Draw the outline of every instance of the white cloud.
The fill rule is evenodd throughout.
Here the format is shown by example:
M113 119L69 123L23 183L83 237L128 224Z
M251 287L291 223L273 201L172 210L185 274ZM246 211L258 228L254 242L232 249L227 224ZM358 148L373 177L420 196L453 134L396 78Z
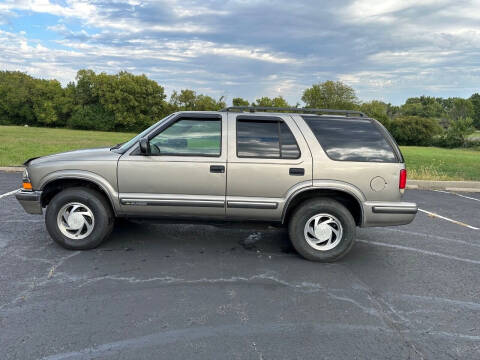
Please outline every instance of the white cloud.
M96 11L96 7L87 1L77 0L67 0L68 6L63 6L59 4L50 2L50 0L23 0L19 1L13 0L6 0L4 3L0 4L0 10L26 10L39 13L46 13L58 16L67 17L75 17L84 19L88 19L95 15Z
M261 95L275 96L284 95L291 104L298 101L304 88L319 81L339 79L355 87L364 99L379 98L399 102L413 92L451 92L450 96L460 96L479 90L480 54L480 0L455 2L451 0L398 1L358 0L344 5L329 1L303 2L280 1L274 6L266 1L134 0L4 0L0 4L0 29L9 30L0 32L0 67L4 69L18 69L40 77L57 77L64 83L72 80L78 68L88 68L111 73L123 70L147 74L169 89L188 87L218 95L225 94L245 97L252 100ZM11 22L22 28L23 15L32 21L37 13L56 15L55 22L41 28L36 24L29 24L28 33L13 33ZM37 40L43 38L34 29L49 30L55 41Z

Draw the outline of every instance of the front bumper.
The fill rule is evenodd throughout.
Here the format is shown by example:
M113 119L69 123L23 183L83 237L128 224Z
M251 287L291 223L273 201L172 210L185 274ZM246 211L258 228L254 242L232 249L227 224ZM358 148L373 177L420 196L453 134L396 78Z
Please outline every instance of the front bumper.
M414 219L418 209L416 203L402 202L380 202L373 201L364 203L364 220L363 227L383 226L402 225L409 224Z
M20 189L15 195L16 198L22 206L27 213L34 214L43 214L41 203L41 197L42 191L24 191Z

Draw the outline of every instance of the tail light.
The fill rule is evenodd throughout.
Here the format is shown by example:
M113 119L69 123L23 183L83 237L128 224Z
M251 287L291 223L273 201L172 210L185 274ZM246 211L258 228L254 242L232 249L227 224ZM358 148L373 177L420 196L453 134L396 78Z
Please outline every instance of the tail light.
M407 173L406 169L402 169L400 170L399 183L399 189L405 189L407 180Z

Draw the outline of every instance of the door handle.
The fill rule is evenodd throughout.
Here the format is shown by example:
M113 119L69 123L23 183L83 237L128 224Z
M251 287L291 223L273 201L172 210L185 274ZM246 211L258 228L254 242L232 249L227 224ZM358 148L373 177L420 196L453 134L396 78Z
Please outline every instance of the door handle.
M290 168L289 171L289 175L296 176L302 176L306 173L305 172L304 168Z
M210 168L210 172L213 173L225 173L225 166L221 165L211 165Z

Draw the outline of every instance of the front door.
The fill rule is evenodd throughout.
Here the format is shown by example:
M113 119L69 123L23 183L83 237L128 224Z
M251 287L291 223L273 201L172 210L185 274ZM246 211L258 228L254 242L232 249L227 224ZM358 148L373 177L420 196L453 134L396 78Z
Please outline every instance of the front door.
M148 136L151 152L149 156L142 155L137 146L130 150L120 158L118 165L118 182L121 211L128 214L180 217L225 217L226 168L227 148L227 130L226 115L212 114L193 114L184 113L172 118L160 129Z
M227 189L227 206L226 213L228 218L266 220L281 220L282 210L289 195L303 187L312 186L312 158L309 148L298 127L290 115L256 114L252 115L229 113L229 143Z

